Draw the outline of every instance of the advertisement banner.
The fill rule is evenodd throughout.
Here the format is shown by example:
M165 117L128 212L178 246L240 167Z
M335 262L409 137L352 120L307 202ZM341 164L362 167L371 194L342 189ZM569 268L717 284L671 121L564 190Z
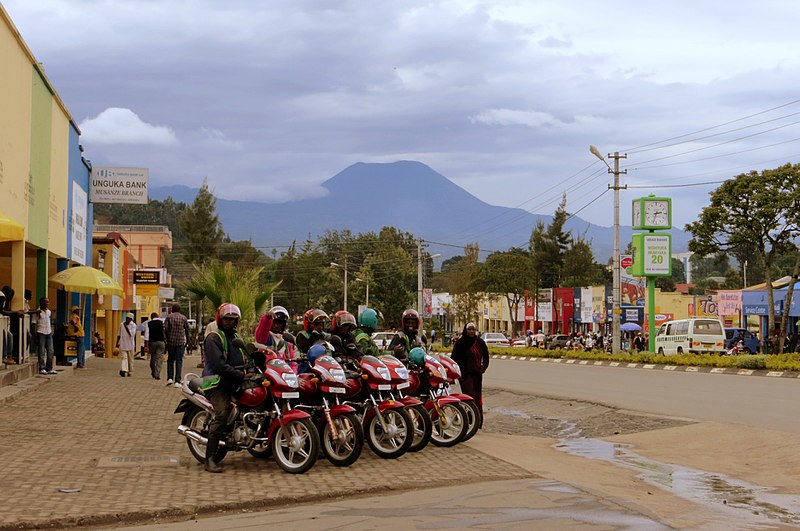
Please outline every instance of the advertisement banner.
M553 319L552 296L552 289L538 289L537 314L538 321L545 322L551 322Z
M695 296L694 306L695 310L695 317L719 317L717 312L718 308L716 297L715 295L704 295L702 296Z
M427 318L432 317L432 289L423 289L422 292L423 309L423 313L422 317Z
M90 195L90 202L95 203L132 204L148 204L148 186L149 170L145 168L113 167L105 167L93 166L91 175Z
M71 254L70 258L74 261L82 265L86 265L87 241L87 193L77 183L73 182L71 220Z
M592 288L580 288L580 321L583 323L589 323L593 322L593 305Z
M621 306L639 306L643 307L645 305L646 279L632 276L627 270L627 268L620 268L620 280ZM633 260L631 255L623 255L621 258L621 263L628 263L627 259Z
M739 315L741 313L742 305L742 292L738 290L721 290L717 292L717 305L719 316Z

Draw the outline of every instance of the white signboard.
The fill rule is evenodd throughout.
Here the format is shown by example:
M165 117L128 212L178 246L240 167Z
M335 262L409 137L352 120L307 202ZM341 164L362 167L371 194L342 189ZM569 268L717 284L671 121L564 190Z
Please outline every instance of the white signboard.
M581 297L580 308L580 321L583 323L591 323L593 320L593 307L592 292L591 288L580 288Z
M87 193L77 183L73 182L71 220L71 254L70 258L74 261L82 265L86 265L87 241Z
M644 271L645 275L669 275L671 268L671 240L669 236L659 235L644 235Z
M96 167L92 168L90 191L90 202L95 203L136 204L148 204L148 184L149 170L145 168L111 167Z
M552 302L552 289L538 289L537 316L537 320L541 322L549 322L553 321Z

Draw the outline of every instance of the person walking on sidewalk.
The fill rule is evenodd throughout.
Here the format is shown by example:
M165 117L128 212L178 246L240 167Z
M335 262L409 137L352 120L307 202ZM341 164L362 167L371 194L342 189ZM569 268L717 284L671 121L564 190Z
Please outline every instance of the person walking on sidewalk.
M473 323L469 323L465 326L462 336L453 347L451 357L460 367L462 376L459 382L462 392L472 397L482 410L482 376L488 367L490 358L487 346L483 339L477 336L477 326Z
M162 365L164 352L166 347L164 329L164 321L158 317L157 313L153 312L150 319L147 323L147 328L145 332L145 347L150 355L150 366L152 379L160 380L160 373Z
M49 374L53 375L57 373L53 365L54 352L53 345L53 339L51 319L51 311L49 308L49 299L43 296L40 301L39 309L31 311L32 317L32 323L35 327L38 350L38 365L40 374Z
M76 307L72 311L68 325L67 332L67 337L71 338L76 342L77 368L85 368L85 349L84 340L85 332L81 322L80 308Z
M121 323L116 342L116 347L120 350L120 354L122 358L120 373L121 377L132 376L133 363L136 346L136 336L137 326L134 322L134 313L127 313L125 321Z
M167 353L167 386L171 385L180 386L182 375L182 363L189 335L188 319L181 312L181 306L176 303L172 305L171 312L165 319L164 327Z

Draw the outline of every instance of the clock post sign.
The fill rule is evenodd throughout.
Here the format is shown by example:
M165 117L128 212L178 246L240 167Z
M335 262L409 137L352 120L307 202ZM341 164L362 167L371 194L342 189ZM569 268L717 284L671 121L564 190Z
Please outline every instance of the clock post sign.
M630 270L632 276L647 277L648 300L649 350L655 352L655 277L672 275L671 249L671 234L666 232L655 232L659 230L669 230L672 226L672 198L649 196L632 200L632 229L637 230L645 230L649 232L633 234L632 239L632 245L634 249L634 263Z

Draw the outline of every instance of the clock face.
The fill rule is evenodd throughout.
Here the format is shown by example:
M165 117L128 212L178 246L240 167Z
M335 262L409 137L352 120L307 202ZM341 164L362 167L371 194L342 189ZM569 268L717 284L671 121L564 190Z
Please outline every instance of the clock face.
M638 201L633 203L632 218L632 227L641 227L641 205Z
M649 201L645 202L644 223L647 226L669 227L668 205L667 201L657 200L659 201Z

